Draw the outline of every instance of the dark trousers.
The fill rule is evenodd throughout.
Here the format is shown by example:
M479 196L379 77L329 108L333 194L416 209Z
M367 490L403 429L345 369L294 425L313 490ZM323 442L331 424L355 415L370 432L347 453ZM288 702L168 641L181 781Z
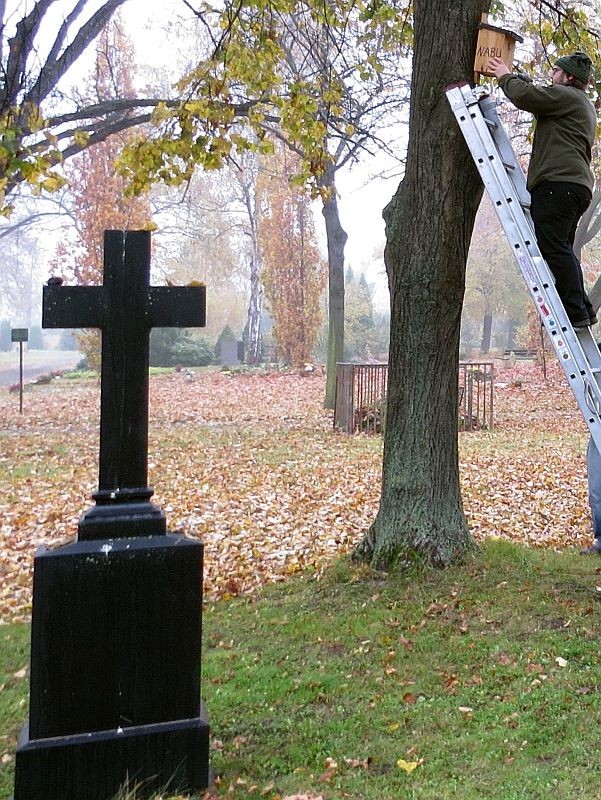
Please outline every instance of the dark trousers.
M591 192L586 186L574 183L543 181L531 191L531 210L538 246L555 279L557 291L569 318L572 323L585 321L594 317L594 311L584 287L583 277L580 263L573 250L573 245L578 223L582 215L591 202Z

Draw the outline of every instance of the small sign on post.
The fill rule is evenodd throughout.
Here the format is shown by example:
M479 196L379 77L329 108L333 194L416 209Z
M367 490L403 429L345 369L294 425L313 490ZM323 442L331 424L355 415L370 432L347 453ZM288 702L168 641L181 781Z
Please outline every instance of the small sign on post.
M11 331L11 342L27 342L29 332L28 328L13 328Z
M23 343L28 341L29 330L26 328L13 328L11 331L11 342L19 342L19 412L23 413Z

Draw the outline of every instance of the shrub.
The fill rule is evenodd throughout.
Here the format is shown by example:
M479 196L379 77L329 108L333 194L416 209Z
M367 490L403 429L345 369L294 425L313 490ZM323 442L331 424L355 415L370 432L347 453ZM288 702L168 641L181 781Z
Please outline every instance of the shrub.
M150 342L150 365L167 367L172 366L205 366L211 363L213 352L211 347L205 339L185 329L165 328L157 328L152 331Z

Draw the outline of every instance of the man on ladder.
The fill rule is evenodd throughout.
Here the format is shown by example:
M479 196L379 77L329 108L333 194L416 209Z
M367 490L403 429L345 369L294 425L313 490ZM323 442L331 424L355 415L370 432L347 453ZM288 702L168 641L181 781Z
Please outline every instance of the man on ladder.
M584 288L581 266L573 250L574 237L579 220L591 201L594 178L590 169L591 153L596 127L596 112L585 91L590 79L591 62L586 53L579 52L559 58L553 69L551 86L543 88L533 86L528 79L512 74L501 58L490 58L485 70L496 77L503 92L516 107L533 113L537 120L527 182L531 197L531 215L539 248L555 278L557 290L570 320L576 329L597 323L597 317ZM589 497L595 542L580 552L584 554L601 554L601 456L591 437L587 453Z
M590 168L592 147L597 123L595 110L585 91L590 79L591 61L586 54L579 51L558 59L553 69L551 86L537 88L529 80L512 74L501 58L491 58L485 68L487 73L495 76L503 92L517 108L533 113L537 121L527 179L527 187L531 195L531 215L539 248L555 278L557 290L573 328L584 328L597 323L596 314L585 291L581 267L572 247L578 222L591 201L594 178Z

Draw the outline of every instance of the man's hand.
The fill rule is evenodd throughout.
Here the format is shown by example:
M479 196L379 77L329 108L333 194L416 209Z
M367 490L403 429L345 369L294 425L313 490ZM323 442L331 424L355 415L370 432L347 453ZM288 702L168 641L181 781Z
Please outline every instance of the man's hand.
M491 57L485 65L484 69L487 74L491 74L498 79L504 75L511 74L510 70L501 58L497 57Z

